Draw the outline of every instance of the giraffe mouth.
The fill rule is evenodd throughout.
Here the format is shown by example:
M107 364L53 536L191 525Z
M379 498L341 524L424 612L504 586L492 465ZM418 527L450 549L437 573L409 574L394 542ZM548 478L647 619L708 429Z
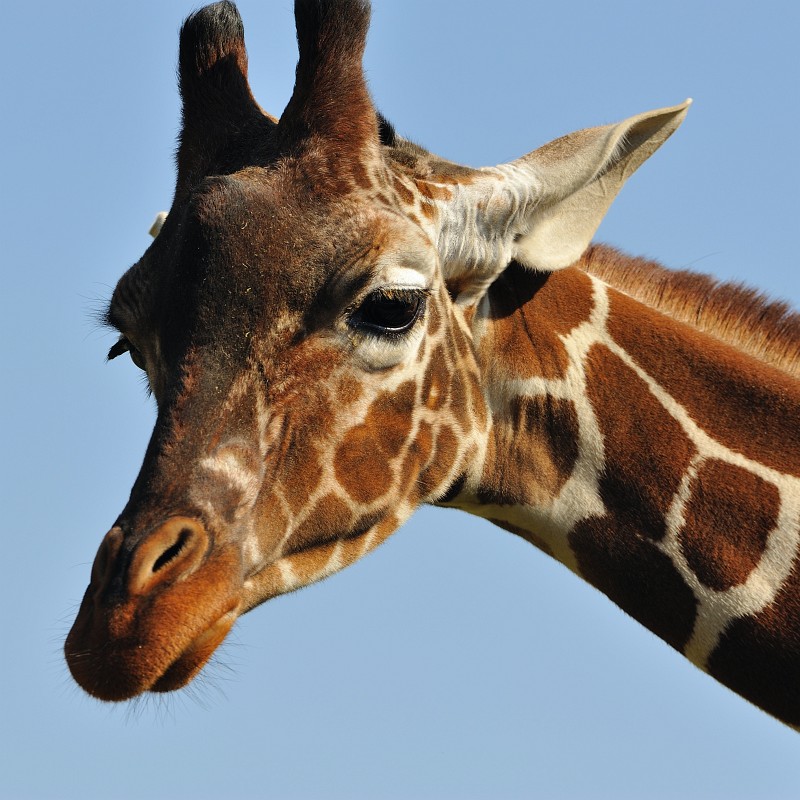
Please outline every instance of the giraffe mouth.
M234 551L217 552L212 562L193 572L186 578L158 587L159 592L133 594L120 603L106 602L98 582L90 585L65 644L65 656L72 675L80 686L92 696L105 701L124 701L147 692L167 692L182 688L198 674L227 635L241 612L241 588Z
M172 662L163 673L152 685L148 691L162 693L177 690L188 684L202 669L230 631L238 616L238 602L237 606L225 613L203 632L190 642L177 659Z

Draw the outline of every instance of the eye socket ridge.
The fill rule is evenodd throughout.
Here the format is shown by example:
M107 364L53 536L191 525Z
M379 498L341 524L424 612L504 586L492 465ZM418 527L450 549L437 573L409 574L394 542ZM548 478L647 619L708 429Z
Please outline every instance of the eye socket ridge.
M429 291L417 288L385 288L372 291L349 313L348 320L350 327L371 332L384 337L399 337L411 330L424 313Z
M111 347L107 355L107 360L112 360L126 352L128 352L133 363L141 370L146 371L145 361L141 353L131 342L125 335L121 335L117 342Z

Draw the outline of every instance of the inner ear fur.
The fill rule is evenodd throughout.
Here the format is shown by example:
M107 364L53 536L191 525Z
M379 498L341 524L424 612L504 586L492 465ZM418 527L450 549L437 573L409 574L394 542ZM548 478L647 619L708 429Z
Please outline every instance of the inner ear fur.
M557 270L573 264L585 250L614 199L628 178L658 149L684 120L691 100L680 105L643 113L617 124L577 132L542 147L514 163L522 170L530 170L539 184L538 201L533 209L521 222L512 256L522 265L532 269L547 271Z

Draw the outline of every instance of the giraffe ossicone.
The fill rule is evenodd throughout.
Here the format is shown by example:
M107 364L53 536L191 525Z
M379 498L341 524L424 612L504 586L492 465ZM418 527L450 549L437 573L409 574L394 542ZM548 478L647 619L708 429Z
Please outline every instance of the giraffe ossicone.
M295 0L299 55L294 93L279 120L263 111L250 92L241 18L231 2L214 3L189 17L181 30L179 68L183 114L174 202L152 227L153 243L116 286L106 317L120 335L108 357L127 353L146 374L159 407L155 427L129 501L99 547L88 588L64 649L73 676L86 691L106 701L180 688L195 676L243 612L346 567L382 543L423 503L461 508L522 536L555 557L711 675L788 724L800 725L800 447L800 318L785 307L701 276L677 273L590 242L624 181L678 128L691 101L565 136L509 164L477 170L447 161L400 137L373 106L361 70L370 9L365 0Z

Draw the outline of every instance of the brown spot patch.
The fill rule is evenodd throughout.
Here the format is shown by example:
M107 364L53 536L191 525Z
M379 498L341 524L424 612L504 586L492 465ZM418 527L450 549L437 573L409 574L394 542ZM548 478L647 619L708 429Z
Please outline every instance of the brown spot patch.
M616 509L601 518L593 518L578 524L569 535L569 542L578 560L580 574L624 610L676 649L683 650L692 632L696 613L696 600L668 557L659 551L632 526L630 516L618 513Z
M352 517L350 510L346 504L334 494L328 494L318 501L310 514L302 524L291 535L284 548L284 554L290 554L304 550L310 547L331 541L341 537L348 531Z
M722 636L718 645L709 659L708 670L719 681L779 719L793 726L800 726L800 607L800 562L796 560L793 571L774 601L762 613L735 621Z
M454 185L456 184L464 186L474 184L474 173L469 168L455 167L455 171L451 174L446 172L439 171L433 172L430 176L430 180L439 184L449 184ZM502 181L502 176L498 176L500 177Z
M427 307L427 318L428 336L435 336L440 328L441 322L441 316L442 312L436 302L430 302Z
M353 376L345 373L342 377L338 385L335 396L336 404L341 407L345 407L354 403L360 398L363 392L362 383Z
M488 504L511 505L525 504L540 505L555 497L571 474L578 456L578 424L576 412L571 401L547 396L523 397L512 399L507 410L496 415L494 432L477 495L480 502Z
M289 523L284 503L279 499L280 489L271 484L269 489L261 492L253 509L253 517L259 529L259 538L261 547L265 553L274 553L285 534Z
M401 468L400 476L401 482L409 491L408 497L416 502L422 498L424 489L419 486L417 479L422 469L429 463L433 448L433 437L432 426L423 420L420 424L417 434L409 444L408 449Z
M565 335L588 318L593 307L591 280L584 273L576 269L569 269L547 274L527 271L513 261L489 289L491 335L484 338L484 346L479 348L482 362L494 373L521 378L539 376L550 379L563 377L569 364L568 356L559 336Z
M775 302L754 290L738 284L721 283L709 275L683 270L670 270L653 261L628 256L606 245L592 245L583 255L580 266L626 294L696 329L706 331L736 347L784 370L796 378L800 376L800 315L783 302Z
M468 374L468 382L470 394L470 399L476 426L481 430L485 428L487 421L488 412L486 400L482 387L476 374L470 371Z
M416 180L415 183L421 195L429 200L449 200L452 196L452 190L443 186L421 180Z
M434 351L429 361L429 367L424 376L421 391L421 400L430 410L435 411L441 408L447 400L448 388L450 381L450 374L447 369L447 363L442 346L438 345Z
M305 586L318 579L320 573L328 563L335 547L335 543L329 543L319 547L315 547L295 553L287 558L300 587Z
M373 182L363 164L360 160L356 159L350 165L351 171L354 181L358 187L366 190L372 188Z
M386 541L389 537L399 527L399 521L396 516L391 515L379 523L375 529L371 543L370 550L374 549Z
M451 338L455 344L457 353L462 360L467 359L472 351L467 337L459 325L455 324L452 327Z
M685 525L680 535L681 547L690 566L702 583L711 588L721 591L743 582L758 564L765 550L769 533L775 527L780 507L780 496L776 487L740 467L713 459L703 464L691 486L692 493L685 512Z
M469 430L470 426L470 411L468 405L468 388L464 380L464 376L458 372L453 372L451 376L449 391L450 402L449 409L451 415L463 431Z
M687 410L698 425L711 436L727 447L761 463L783 472L800 476L800 449L796 445L796 433L800 428L800 392L797 381L753 358L739 352L711 336L682 325L612 290L609 330L613 337L631 356L646 371Z
M244 598L247 608L251 608L258 604L281 594L285 591L285 585L283 576L279 568L276 564L270 564L255 576L250 579L252 585Z
M392 182L395 190L402 203L409 205L413 204L415 197L412 191L398 178L394 177Z
M393 474L386 457L376 445L375 431L364 425L358 425L346 433L334 456L334 466L336 478L340 484L354 500L364 503L370 503L382 497L389 489L393 481Z
M285 447L285 466L281 478L281 485L292 512L296 514L306 503L310 494L318 485L322 475L322 470L319 459L319 453L317 449L309 440L308 431L303 431L300 426L296 426L287 440Z
M388 491L392 482L392 472L388 462L399 454L410 432L416 396L416 382L407 380L393 392L382 392L370 406L363 424L356 426L346 433L334 456L334 466L337 479L353 499L366 503L376 500Z
M627 527L650 539L661 540L666 532L665 516L696 451L686 433L649 390L645 382L604 346L594 346L586 359L588 395L596 414L605 444L605 469L601 489L605 505L627 520Z
M339 546L339 558L340 568L349 565L359 557L362 547L364 535L380 521L381 514L371 514L362 517L353 524L350 529L334 540L296 553L289 557L295 575L303 585L317 579L320 572L328 566L337 546Z
M435 442L433 455L428 465L419 476L418 483L421 497L429 497L444 489L443 485L447 480L458 457L458 440L452 428L447 425L442 425L437 432Z
M666 532L665 516L694 453L693 445L678 424L649 391L645 383L604 346L594 346L587 358L588 393L598 419L605 443L605 470L600 482L600 494L606 509L606 515L581 522L570 534L569 539L582 576L631 615L674 647L681 651L691 635L696 614L696 600L669 558L654 547L653 542L662 539Z
M395 457L405 443L412 427L412 418L416 400L416 381L404 381L394 392L382 392L371 405L364 421L364 425L373 431L375 445L389 458Z

